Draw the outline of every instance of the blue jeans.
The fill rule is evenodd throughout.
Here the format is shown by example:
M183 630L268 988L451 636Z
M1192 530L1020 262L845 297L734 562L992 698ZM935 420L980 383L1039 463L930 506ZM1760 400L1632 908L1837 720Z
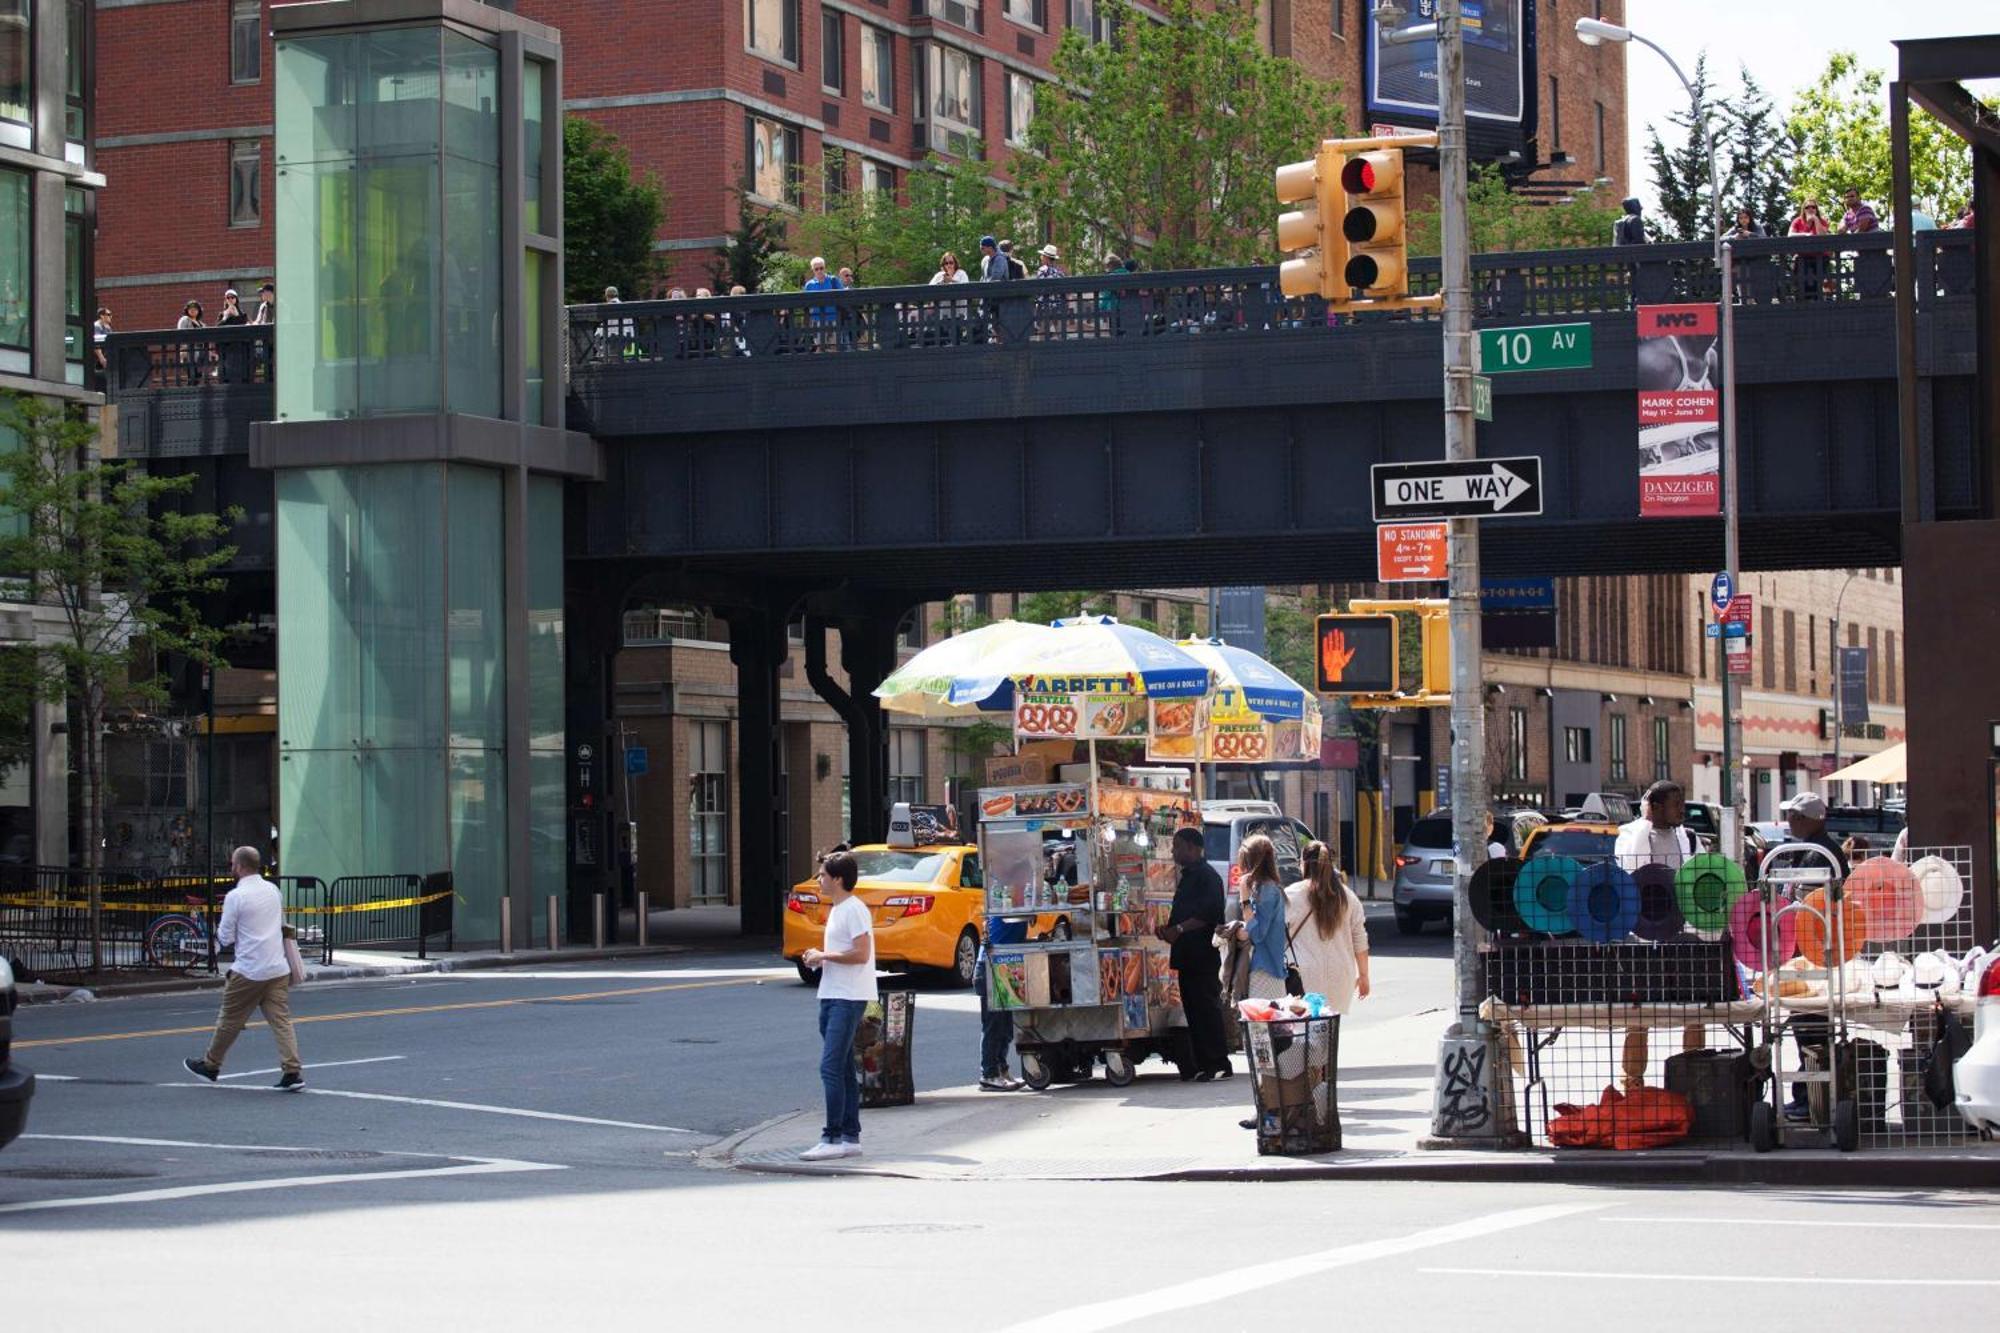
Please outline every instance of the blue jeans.
M819 1000L819 1029L823 1042L820 1070L826 1105L826 1117L822 1137L823 1142L859 1144L860 1140L860 1079L854 1052L854 1043L866 1009L866 1001L857 1000Z

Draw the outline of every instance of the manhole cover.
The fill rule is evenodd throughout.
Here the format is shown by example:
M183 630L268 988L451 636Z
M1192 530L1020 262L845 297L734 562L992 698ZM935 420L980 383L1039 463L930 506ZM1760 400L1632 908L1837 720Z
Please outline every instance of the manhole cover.
M40 1167L0 1169L0 1177L25 1180L58 1181L115 1180L151 1178L159 1174L153 1172L84 1168Z
M854 1226L837 1229L841 1234L896 1235L929 1234L970 1231L984 1229L980 1224L956 1223L903 1223Z

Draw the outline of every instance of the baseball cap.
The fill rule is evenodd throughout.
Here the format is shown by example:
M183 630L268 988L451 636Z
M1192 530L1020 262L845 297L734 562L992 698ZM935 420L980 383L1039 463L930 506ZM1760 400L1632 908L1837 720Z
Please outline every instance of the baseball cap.
M1827 812L1825 800L1819 794L1809 791L1802 791L1785 801L1779 808L1782 813L1798 813L1808 818L1824 819Z
M995 239L990 235L981 236L980 243L981 247L992 248L996 247Z

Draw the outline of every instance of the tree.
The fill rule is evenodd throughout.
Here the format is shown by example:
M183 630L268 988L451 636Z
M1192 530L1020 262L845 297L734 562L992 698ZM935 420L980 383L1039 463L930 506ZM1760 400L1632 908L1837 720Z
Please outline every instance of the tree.
M955 251L970 276L979 258L978 240L982 235L1007 236L1022 222L1018 206L993 180L976 142L962 159L931 155L906 174L905 197L872 191L815 189L795 225L795 252L825 256L831 268L847 265L868 285L924 284L938 270L941 253ZM845 157L835 149L828 153L827 179L843 179Z
M661 264L652 244L665 216L665 195L656 177L649 173L635 179L628 154L613 135L585 118L570 116L564 122L564 159L565 299L574 305L600 302L605 287L616 286L628 298L648 295L661 274Z
M1810 195L1819 199L1824 211L1838 221L1842 193L1851 186L1886 215L1893 192L1891 142L1883 71L1861 67L1853 52L1835 51L1816 83L1796 95L1785 124L1798 146L1792 191L1795 203ZM1971 199L1971 159L1969 146L1921 108L1913 107L1909 125L1913 207L1941 223L1954 217Z
M1705 53L1697 62L1693 78L1694 97L1689 108L1669 114L1670 123L1677 131L1677 147L1669 147L1656 126L1648 126L1647 156L1657 205L1647 221L1649 235L1657 242L1712 242L1725 220L1710 218L1713 204L1706 132L1720 133L1725 119L1724 110L1711 99Z
M1308 154L1320 139L1346 132L1336 84L1313 79L1294 61L1268 56L1255 40L1251 5L1195 6L1191 0L1167 0L1164 22L1132 21L1120 28L1116 42L1091 44L1074 29L1067 31L1052 58L1053 81L1038 84L1026 151L1014 156L1013 173L1038 221L1057 237L1075 269L1092 268L1110 253L1131 257L1142 238L1151 242L1150 267L1164 269L1268 263L1274 248L1271 173L1275 165Z
M1468 215L1473 249L1475 253L1608 246L1619 210L1597 192L1579 194L1564 202L1541 203L1513 192L1499 169L1491 164L1475 166L1468 182ZM1410 252L1419 255L1440 254L1440 228L1437 208L1409 210Z
M221 542L242 511L220 515L185 511L176 507L194 486L194 474L158 478L136 470L131 462L106 461L97 454L97 427L71 407L9 392L0 396L0 509L16 520L0 533L0 567L31 582L36 600L57 610L61 632L24 649L16 670L0 675L0 713L15 727L39 703L73 700L78 723L69 734L71 767L80 777L84 867L92 872L102 869L105 792L103 739L107 710L114 702L159 703L168 693L152 664L165 654L176 654L212 670L224 664L219 653L226 631L203 621L198 603L224 586L220 572L236 551ZM102 966L96 875L91 875L92 970Z
M1723 105L1725 146L1718 148L1728 158L1724 189L1730 226L1738 209L1747 209L1768 236L1785 235L1793 214L1792 194L1797 145L1794 137L1746 65L1741 70L1742 89L1736 99Z
M742 285L748 293L759 291L772 257L785 250L787 230L783 219L770 211L752 206L747 197L739 193L739 219L737 229L728 235L717 257L708 269L716 294L727 294L733 286Z

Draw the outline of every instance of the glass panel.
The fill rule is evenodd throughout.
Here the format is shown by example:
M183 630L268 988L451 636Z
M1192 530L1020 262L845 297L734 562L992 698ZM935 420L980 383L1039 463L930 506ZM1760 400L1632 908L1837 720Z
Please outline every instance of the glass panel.
M302 162L278 167L276 206L276 284L288 297L276 309L278 370L276 407L279 420L323 419L355 416L359 410L359 337L361 304L359 299L354 248L355 173L351 163L334 161L325 163Z
M30 343L31 280L29 265L31 221L29 176L23 172L0 170L0 345L24 348ZM5 46L0 44L0 62L5 60Z
M277 159L280 164L335 160L352 156L355 128L352 84L359 40L349 35L285 40L277 45L274 96Z
M524 417L529 423L540 424L543 418L545 381L543 323L545 319L543 293L545 257L541 252L530 250L523 254L523 317L526 327L524 364L526 375Z
M543 133L544 65L540 62L530 59L524 61L523 73L524 165L524 228L532 233L541 230L544 159Z
M497 167L499 161L498 52L458 32L445 31L442 40L444 144L445 152Z
M501 474L496 470L454 465L449 470L446 513L448 586L447 644L450 699L450 743L455 747L504 748L506 738L505 615Z
M565 638L563 565L564 525L563 482L556 477L534 476L529 479L527 493L529 732L531 748L562 754L565 743L565 707L564 684Z
M32 30L33 0L0 0L0 119L29 124L29 80L32 67L33 34Z
M454 748L449 755L449 818L454 889L460 895L455 924L458 931L478 941L499 938L499 899L507 892L506 803L506 761L499 751Z
M496 418L501 415L501 329L502 319L500 174L498 166L449 154L444 158L445 232L448 242L443 249L444 350L448 359L446 383L448 410Z
M566 763L562 752L532 752L529 758L531 779L530 842L531 883L536 902L549 894L564 892L568 857L566 836L567 822Z
M80 143L86 136L85 62L88 31L85 7L80 0L70 0L66 7L67 20L65 138ZM0 9L4 9L4 0L0 0Z
M890 33L863 24L862 61L862 95L864 103L883 109L893 109L893 50Z
M357 287L354 294L358 358L355 410L362 415L438 410L441 404L437 321L443 229L440 224L439 157L370 159L354 167L356 202L355 242Z

